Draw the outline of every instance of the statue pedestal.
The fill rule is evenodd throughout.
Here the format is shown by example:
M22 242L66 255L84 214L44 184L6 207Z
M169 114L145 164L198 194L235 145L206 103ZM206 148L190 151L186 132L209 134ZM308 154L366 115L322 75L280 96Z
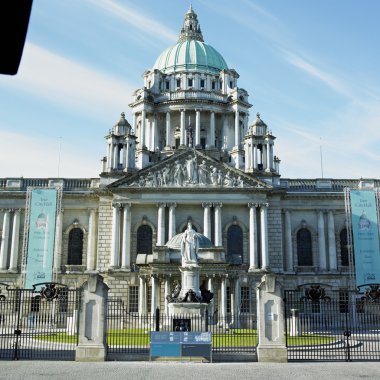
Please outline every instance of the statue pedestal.
M190 290L194 291L197 297L201 297L201 293L199 287L199 273L200 269L198 265L191 265L193 266L188 265L180 268L181 273L182 285L180 296L185 298L186 293ZM186 301L191 302L191 299Z
M209 304L205 303L181 302L179 303L171 303L168 305L170 320L173 324L173 326L170 326L172 330L177 331L206 331L206 311Z

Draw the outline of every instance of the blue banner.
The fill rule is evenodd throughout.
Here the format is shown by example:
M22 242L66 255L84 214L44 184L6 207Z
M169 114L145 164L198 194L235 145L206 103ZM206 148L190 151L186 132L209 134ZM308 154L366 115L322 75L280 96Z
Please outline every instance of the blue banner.
M367 284L380 284L380 262L379 239L379 233L376 206L376 200L374 191L358 191L350 190L350 196L352 219L352 225L355 265L356 286Z
M52 281L52 274L54 250L54 244L56 216L57 190L53 189L33 189L31 194L30 209L28 243L26 273L25 288L32 288L33 284Z

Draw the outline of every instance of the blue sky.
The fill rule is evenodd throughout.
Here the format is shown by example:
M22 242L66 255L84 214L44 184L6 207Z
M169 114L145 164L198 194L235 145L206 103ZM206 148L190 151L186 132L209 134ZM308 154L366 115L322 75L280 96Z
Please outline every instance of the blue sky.
M239 86L247 90L252 104L250 123L258 111L276 137L275 153L281 160L280 170L283 178L318 178L322 176L320 154L322 145L323 161L323 177L328 178L380 178L380 22L380 2L376 0L288 0L255 1L251 0L193 0L192 5L197 14L205 40L223 55L228 65L240 74ZM100 161L106 151L104 137L123 111L131 122L128 106L134 90L142 86L142 72L152 67L159 54L167 47L175 43L190 2L181 0L63 0L34 0L26 43L19 71L16 76L0 75L0 177L97 177L100 172Z

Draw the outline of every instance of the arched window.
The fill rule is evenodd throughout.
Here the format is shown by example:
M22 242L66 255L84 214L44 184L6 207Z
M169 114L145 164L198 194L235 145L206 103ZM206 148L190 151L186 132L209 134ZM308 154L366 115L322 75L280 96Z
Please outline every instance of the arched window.
M228 228L227 233L227 261L234 264L241 264L243 255L243 233L242 228L238 225L233 224Z
M311 234L309 230L305 228L301 228L297 233L297 248L298 266L312 266L313 264L312 249L312 243Z
M146 225L142 225L138 228L137 233L137 253L140 254L152 254L152 230L150 226Z
M68 259L67 264L70 265L82 265L83 247L83 233L82 229L78 228L74 228L70 231L69 235L68 254Z
M340 247L341 261L341 265L344 266L349 266L348 244L347 234L347 230L345 227L340 233Z

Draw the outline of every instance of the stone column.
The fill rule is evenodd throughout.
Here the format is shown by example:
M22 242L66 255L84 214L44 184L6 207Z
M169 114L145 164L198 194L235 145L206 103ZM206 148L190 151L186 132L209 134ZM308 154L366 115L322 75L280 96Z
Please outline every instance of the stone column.
M82 286L83 290L83 294L81 300L81 311L79 314L79 343L76 349L75 360L81 362L88 362L105 361L106 355L106 330L105 332L106 323L105 319L106 301L108 297L108 286L103 281L101 276L93 274L89 276L88 281Z
M116 171L118 169L119 157L119 153L118 146L117 144L113 144L113 167Z
M167 296L170 295L170 276L166 275L165 278L165 287L164 291L165 301L164 299L165 305L165 311L164 309L165 315L169 315L168 304Z
M185 144L186 146L186 138L185 121L185 110L183 109L179 112L181 112L180 119L180 145L184 146Z
M267 210L268 204L261 204L260 210L261 232L261 249L262 265L262 269L265 270L269 270L269 262L268 245L268 241L267 220Z
M283 310L284 309L282 293L282 289L274 274L267 274L262 277L261 282L257 288L257 294L258 340L257 353L259 362L287 362L287 350L284 341L285 330Z
M146 314L146 280L144 276L139 276L139 289L138 308L138 312L140 316Z
M257 204L253 203L248 203L249 211L249 271L254 271L258 269L258 264L257 243L257 229L256 210Z
M235 147L239 146L240 140L239 122L239 110L236 110L235 113L235 121L234 138L234 145Z
M151 150L154 151L157 149L157 115L158 114L154 113L153 118L151 134Z
M225 275L221 279L221 290L220 309L220 316L222 320L220 324L224 326L227 324L227 288L226 283L227 279Z
M96 218L96 214L97 210L95 209L90 209L89 212L89 221L87 251L87 263L86 267L87 271L92 271L96 269Z
M198 109L196 109L196 120L195 137L195 147L199 147L200 145L200 110Z
M217 247L222 246L222 222L221 213L222 203L216 203L214 204L215 222L215 230L214 245Z
M335 240L335 230L334 219L334 215L332 210L328 210L328 232L329 254L329 269L332 271L336 271L337 269L336 245Z
M214 299L210 301L209 308L209 316L213 318L214 314ZM208 290L212 293L214 293L213 281L213 277L209 277L208 280Z
M210 203L202 203L202 205L204 208L204 215L203 230L204 228L203 235L205 236L211 240L211 208L212 204Z
M166 204L164 203L159 203L158 205L157 203L158 209L158 214L157 233L157 246L163 246L165 243L165 208Z
M176 235L176 214L175 216L176 203L171 203L169 207L169 225L168 238L169 240Z
M267 155L266 150L267 152L267 146L268 145L264 144L262 146L262 164L263 170L266 170L267 164Z
M239 277L236 277L234 282L233 301L233 303L231 303L231 311L234 313L233 318L233 324L235 328L239 328L240 302L240 281Z
M255 144L253 148L253 166L254 170L257 170L258 168L258 154L257 145Z
M170 111L166 112L166 144L165 148L167 149L171 149L171 126Z
M118 268L120 264L119 262L120 240L120 204L117 203L112 205L113 207L112 233L111 252L110 268Z
M11 250L10 256L9 271L13 272L17 272L18 254L19 241L20 223L20 216L21 210L17 208L14 212L13 225L12 235Z
M142 110L141 117L140 143L140 149L142 149L144 148L146 144L145 142L146 126L146 111L144 110Z
M271 146L269 142L267 142L266 147L267 158L266 161L266 172L270 172L271 170Z
M121 266L123 270L130 271L131 257L131 203L125 203L124 206L123 218L122 249L122 264Z
M151 317L154 318L155 313L157 306L157 287L158 277L157 279L156 275L152 275L151 278Z
M207 145L210 147L215 147L215 113L216 112L212 111L210 113L210 141Z
M62 256L62 240L63 220L63 216L64 210L60 208L57 213L55 229L54 250L54 273L56 274L61 272Z
M319 209L318 214L318 229L319 261L319 266L320 270L324 271L327 269L326 260L326 248L325 243L326 245L325 234L324 218L323 211Z
M3 223L2 236L1 242L0 257L0 270L7 270L8 254L9 241L10 223L10 213L11 211L12 210L8 209L4 211Z
M285 269L287 272L291 272L294 270L293 265L293 254L292 239L291 218L290 212L289 210L285 210L285 244L286 260L286 264Z

